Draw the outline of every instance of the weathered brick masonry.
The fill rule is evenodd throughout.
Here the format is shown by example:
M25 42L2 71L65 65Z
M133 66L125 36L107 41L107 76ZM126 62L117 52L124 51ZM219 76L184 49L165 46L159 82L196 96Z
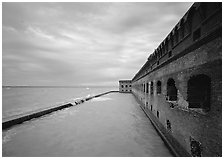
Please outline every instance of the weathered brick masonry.
M222 29L222 12L221 3L195 3L187 12L170 33L154 52L149 57L147 61L132 80L132 92L140 102L142 106L150 117L157 125L161 131L179 154L181 156L222 156L222 66L222 37L221 33Z

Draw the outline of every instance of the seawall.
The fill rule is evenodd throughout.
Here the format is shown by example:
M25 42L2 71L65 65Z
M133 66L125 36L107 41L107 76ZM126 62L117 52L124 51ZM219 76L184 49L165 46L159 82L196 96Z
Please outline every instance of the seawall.
M2 122L2 130L7 129L15 125L20 124L26 121L28 121L34 118L36 118L49 114L53 112L67 108L74 106L75 106L84 102L92 99L95 98L105 95L109 93L114 93L119 91L109 91L107 92L106 92L89 97L84 98L77 100L73 103L68 102L61 105L49 108L36 111L28 113L27 114L18 116L11 119L6 120Z

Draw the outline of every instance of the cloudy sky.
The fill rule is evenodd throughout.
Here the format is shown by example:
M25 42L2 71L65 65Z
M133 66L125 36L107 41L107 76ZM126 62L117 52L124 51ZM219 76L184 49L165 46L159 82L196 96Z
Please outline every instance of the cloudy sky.
M3 3L2 12L2 71L3 85L28 85L45 86L49 85L54 86L87 85L117 85L119 79L132 79L137 72L146 61L147 58L166 36L174 26L190 7L192 3L113 3L77 3Z

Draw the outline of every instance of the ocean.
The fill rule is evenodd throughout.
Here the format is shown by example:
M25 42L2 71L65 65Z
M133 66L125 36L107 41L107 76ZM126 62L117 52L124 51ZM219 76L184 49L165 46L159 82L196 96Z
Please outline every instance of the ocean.
M118 90L118 88L116 87L2 87L2 118L5 119L10 118L14 116L22 114L41 109L49 107L63 103L75 100L75 99L93 95L101 93L112 90Z

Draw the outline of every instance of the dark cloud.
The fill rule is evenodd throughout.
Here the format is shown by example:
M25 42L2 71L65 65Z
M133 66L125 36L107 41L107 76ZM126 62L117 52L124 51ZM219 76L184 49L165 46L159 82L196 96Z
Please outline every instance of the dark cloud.
M3 85L95 85L117 85L118 79L131 79L141 67L147 59L149 55L160 43L193 3L92 3L9 3L3 2L2 19L2 45Z

